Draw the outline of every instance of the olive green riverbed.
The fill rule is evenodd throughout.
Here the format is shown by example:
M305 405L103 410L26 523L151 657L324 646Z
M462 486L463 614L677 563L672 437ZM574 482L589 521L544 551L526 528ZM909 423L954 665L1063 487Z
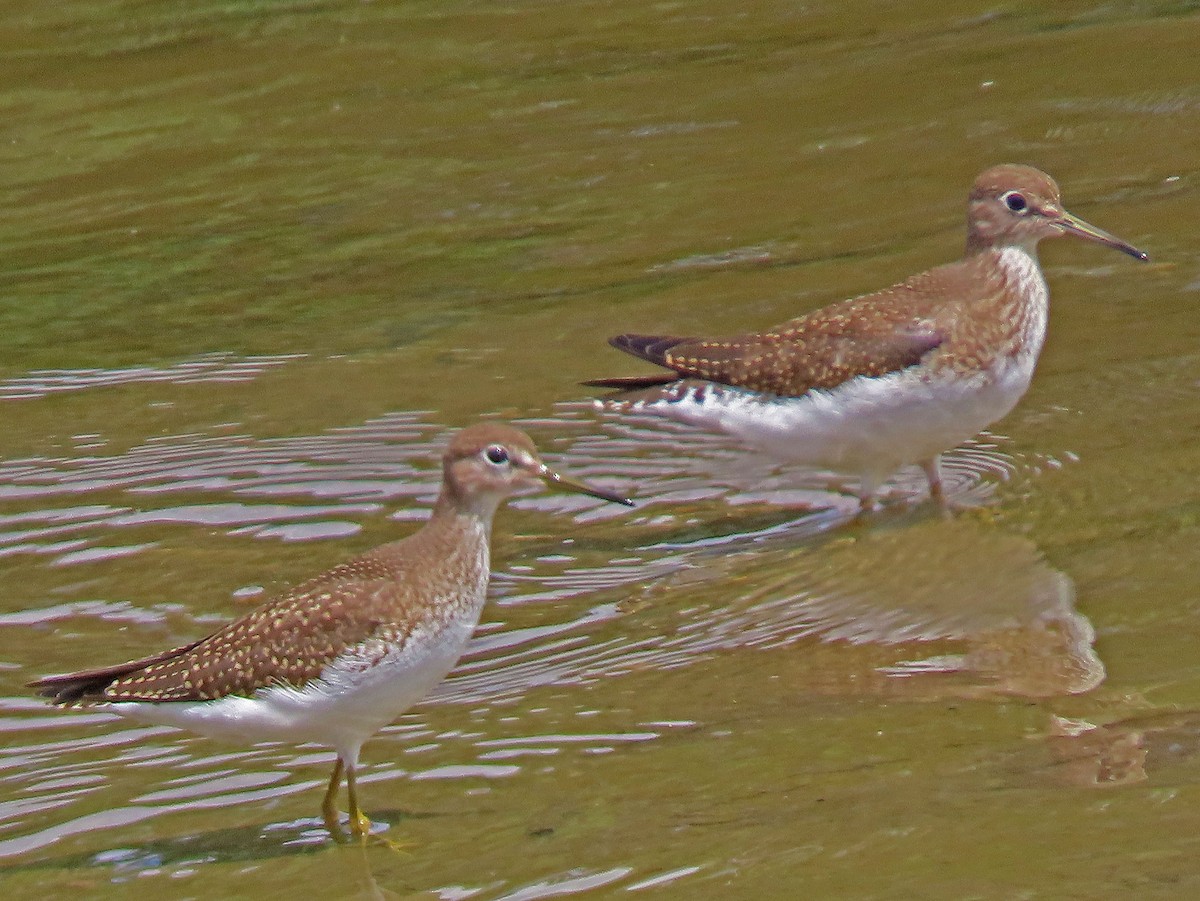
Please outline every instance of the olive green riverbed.
M146 2L8 0L0 17L0 880L4 898L424 898L1185 899L1200 896L1200 169L1200 8L1196 3L544 2ZM1003 161L1033 163L1058 178L1071 211L1149 251L1150 264L1067 239L1041 248L1052 297L1050 336L1031 390L1012 415L946 460L950 491L973 508L947 521L922 502L919 470L899 474L886 512L860 523L830 480L762 463L733 442L602 409L582 379L647 371L604 341L619 331L720 335L773 324L836 299L880 287L961 253L966 192L977 171ZM319 748L230 746L89 711L50 710L23 685L40 674L129 659L190 640L349 555L412 531L430 505L447 434L483 415L522 423L558 468L635 496L632 512L564 494L521 498L497 517L490 604L467 656L440 690L364 748L363 806L404 850L336 846L320 827L319 804L332 756Z

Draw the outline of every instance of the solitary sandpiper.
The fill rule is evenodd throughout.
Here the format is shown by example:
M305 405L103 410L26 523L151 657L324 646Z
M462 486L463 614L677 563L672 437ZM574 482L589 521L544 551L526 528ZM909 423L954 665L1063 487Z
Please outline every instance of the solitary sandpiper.
M325 823L334 836L342 836L335 802L344 772L347 784L350 832L365 837L372 825L357 803L356 772L361 745L440 682L457 661L481 614L489 578L489 539L493 515L501 503L516 491L547 483L632 507L632 502L616 494L564 478L541 462L528 435L506 425L485 423L458 432L444 453L442 487L429 520L418 532L340 564L202 639L140 660L99 669L46 677L30 684L59 705L101 703L111 712L140 720L184 728L213 737L249 741L311 742L333 747L338 755L322 806Z
M672 370L642 377L597 379L586 384L619 389L625 406L731 434L775 458L859 475L858 495L863 509L872 509L881 483L903 464L920 463L934 499L943 500L938 457L1010 412L1029 385L1047 328L1048 290L1035 253L1041 239L1071 234L1145 260L1146 253L1068 213L1061 205L1059 187L1046 173L1024 165L998 165L979 174L969 195L967 247L962 260L927 270L889 288L828 306L768 330L723 340L630 334L611 338L612 346Z

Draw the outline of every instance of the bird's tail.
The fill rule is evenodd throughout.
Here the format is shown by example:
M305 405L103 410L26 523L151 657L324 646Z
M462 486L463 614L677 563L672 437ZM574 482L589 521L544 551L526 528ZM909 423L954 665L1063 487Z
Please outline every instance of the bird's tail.
M172 649L147 658L107 667L64 674L46 676L28 683L27 687L36 689L39 695L49 698L54 705L67 705L83 702L104 700L104 689L113 682L152 665L171 659L193 648L199 641L189 645Z

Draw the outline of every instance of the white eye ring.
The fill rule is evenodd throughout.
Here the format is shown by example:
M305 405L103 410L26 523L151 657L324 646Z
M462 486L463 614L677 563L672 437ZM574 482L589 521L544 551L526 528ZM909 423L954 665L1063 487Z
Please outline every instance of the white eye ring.
M1028 202L1023 194L1014 190L1001 195L1000 199L1010 211L1022 215L1029 213L1029 207Z
M510 456L508 450L501 445L491 445L484 450L482 455L487 462L495 466L500 466L510 462Z

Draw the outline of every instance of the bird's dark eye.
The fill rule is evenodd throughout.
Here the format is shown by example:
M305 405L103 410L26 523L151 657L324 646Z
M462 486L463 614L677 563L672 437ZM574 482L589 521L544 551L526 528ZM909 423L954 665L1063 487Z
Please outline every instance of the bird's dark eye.
M497 445L492 445L487 448L484 453L487 460L493 464L500 465L509 461L509 453L503 446Z
M1002 196L1001 200L1003 201L1009 210L1018 213L1026 211L1028 205L1025 197L1017 191L1010 191Z

